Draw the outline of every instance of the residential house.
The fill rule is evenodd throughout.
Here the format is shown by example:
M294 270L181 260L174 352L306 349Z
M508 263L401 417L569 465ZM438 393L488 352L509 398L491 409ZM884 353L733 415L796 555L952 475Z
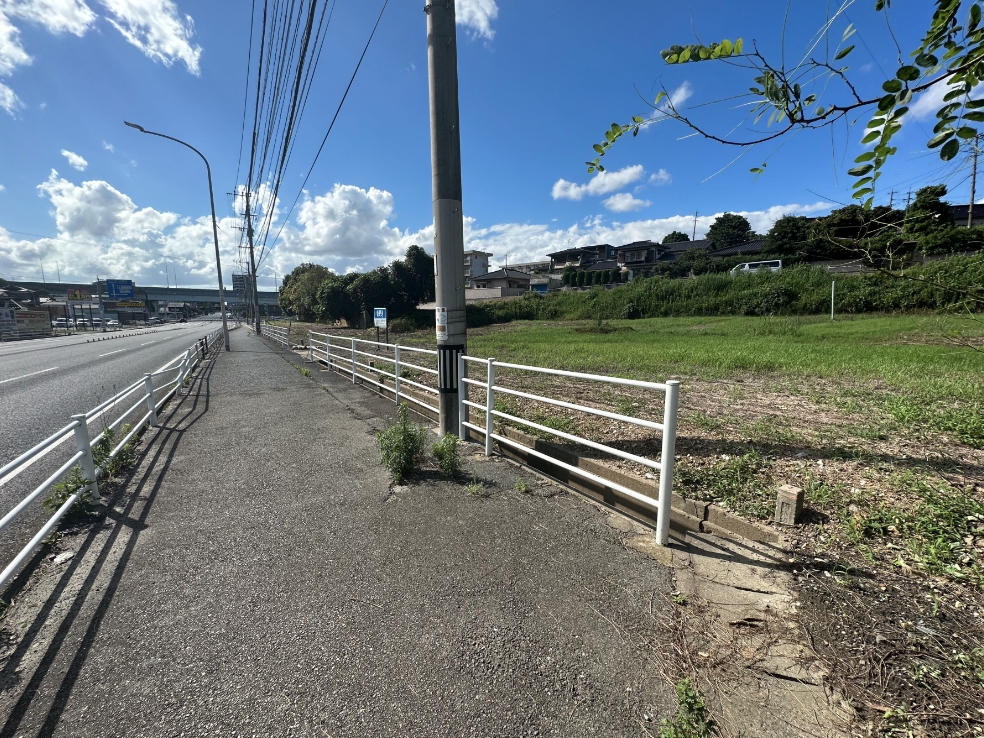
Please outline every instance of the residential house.
M475 278L474 283L476 289L496 289L519 290L528 291L531 278L529 274L509 268L505 268L496 271L487 273L479 277Z
M723 258L735 256L756 256L762 253L765 248L765 243L764 239L760 239L718 249L713 249L708 251L708 256L712 258Z
M955 226L960 227L967 227L968 205L966 205L950 205L949 208L955 220ZM973 207L972 218L972 226L977 226L984 225L984 203L975 203Z
M489 260L494 254L475 250L464 251L464 273L466 285L470 285L475 277L488 273L489 269Z
M608 244L601 244L591 246L568 249L547 255L550 259L550 270L562 270L566 265L584 269L598 262L613 259L615 255L615 248Z
M507 265L509 269L520 271L529 274L540 274L548 272L551 270L551 261L538 261L532 262Z

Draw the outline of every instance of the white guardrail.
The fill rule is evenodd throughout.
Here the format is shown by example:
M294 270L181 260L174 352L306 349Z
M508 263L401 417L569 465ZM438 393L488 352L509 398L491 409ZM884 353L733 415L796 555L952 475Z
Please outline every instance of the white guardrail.
M262 334L283 345L290 349L290 327L277 326L264 322L261 325Z
M669 527L680 383L676 379L661 383L521 365L462 355L458 360L459 438L467 440L469 429L484 435L486 456L492 455L494 442L512 447L617 491L656 510L657 515L656 540L659 545L667 545ZM437 351L312 332L308 332L308 355L310 361L321 360L329 368L352 378L353 384L359 379L394 397L397 404L406 399L439 415L436 399L440 390L408 378L407 373L423 373L437 379ZM663 421L656 422L506 387L496 383L496 368L651 390L663 395ZM597 416L649 429L661 433L661 453L658 461L635 454L536 422L495 409L495 398L497 393ZM659 474L658 497L654 498L538 451L496 432L495 418L533 429L652 469ZM406 385L434 396L434 406L400 390ZM434 366L427 367L407 361L407 354L415 358L420 355L434 357ZM468 407L480 411L484 418L484 427L467 421ZM469 400L468 387L484 389L484 404ZM484 368L484 379L473 379L466 376L469 364ZM392 386L380 381L383 377L392 379Z
M87 490L100 500L98 481L105 467L146 424L155 427L159 425L157 412L180 388L188 376L223 339L221 328L198 341L156 372L148 374L86 413L73 415L70 423L0 469L0 484L12 480L57 446L73 436L77 450L61 466L0 519L0 532L4 529L32 503L56 484L77 464L88 484L68 498L0 574L0 590L4 587L27 558L51 532L62 518L78 501ZM132 428L109 453L102 466L96 468L93 449L110 431L114 431L138 409L144 413L132 424ZM113 421L104 425L104 430L90 440L89 422L106 414L128 399L135 399L132 405ZM155 387L155 378L174 373L174 378Z
M396 404L405 400L439 414L437 402L438 390L436 385L437 373L437 350L432 350L337 336L308 331L308 352L310 361L323 360L329 369L351 377L353 383L360 379L385 393L392 393ZM417 397L404 391L409 386L425 394ZM434 377L434 386L423 383L424 377ZM433 357L432 366L421 366L428 361L427 357ZM421 399L433 397L433 405ZM392 379L392 386L388 385L383 378ZM414 363L407 358L414 359L420 363Z

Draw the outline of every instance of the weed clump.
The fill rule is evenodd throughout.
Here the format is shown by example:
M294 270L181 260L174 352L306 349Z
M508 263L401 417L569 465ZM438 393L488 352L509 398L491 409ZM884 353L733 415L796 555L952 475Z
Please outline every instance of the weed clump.
M65 480L52 486L51 493L42 503L44 507L54 512L61 508L71 497L84 488L73 508L75 510L83 512L88 510L92 506L93 498L88 488L92 481L85 478L80 467L76 466L71 469Z
M676 685L678 701L678 713L672 720L664 720L659 734L660 738L710 738L719 734L717 723L711 718L702 698L694 686L690 678L679 681Z
M440 470L446 477L453 478L460 472L461 464L459 452L459 439L455 436L451 434L446 434L442 440L433 445L433 454Z
M421 427L410 422L406 404L402 403L399 408L397 423L376 435L377 444L381 455L381 462L390 472L396 482L403 482L416 474L419 470L424 458L426 431Z

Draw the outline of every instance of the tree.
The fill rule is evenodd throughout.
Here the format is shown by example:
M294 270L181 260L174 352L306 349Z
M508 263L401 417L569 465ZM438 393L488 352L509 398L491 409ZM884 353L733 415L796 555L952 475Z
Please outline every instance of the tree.
M351 284L348 289L354 303L359 309L360 317L374 308L379 307L389 308L392 301L393 293L389 270L385 267L377 267L376 269L358 276Z
M577 273L577 286L581 287L585 285L587 273L580 269Z
M804 217L787 215L778 219L766 235L764 249L767 253L783 256L790 256L806 252L811 233L810 222Z
M954 228L954 218L947 203L940 201L947 193L946 185L941 185L922 187L917 191L915 199L905 215L905 220L903 228L903 237L912 240L920 240L935 233Z
M731 213L725 213L715 219L707 232L707 239L714 243L715 248L723 248L747 242L753 238L754 234L747 219L743 216Z
M614 123L605 133L605 140L593 147L598 156L587 163L589 172L604 171L599 159L626 133L637 135L642 125L667 118L678 121L705 138L731 147L750 148L779 139L797 131L827 128L841 120L851 121L862 115L870 115L862 143L872 147L856 157L847 175L855 178L853 197L870 210L883 165L898 152L891 139L900 129L914 95L934 87L945 90L928 148L937 148L944 162L955 158L963 142L975 141L978 131L975 123L984 122L984 100L971 95L984 77L984 31L981 0L935 0L925 35L909 55L912 63L902 62L901 48L899 68L879 85L877 75L849 76L848 58L855 47L852 38L856 30L846 17L851 2L843 2L810 41L805 55L783 53L778 63L765 57L754 42L747 53L742 39L704 44L673 45L660 53L668 65L717 61L750 70L752 86L739 84L734 94L725 94L717 102L731 110L743 110L748 123L708 112L708 125L720 124L722 133L680 112L664 87L656 96L650 117L634 116L628 124ZM875 11L888 14L891 0L874 0ZM749 170L757 176L765 172L765 162ZM769 130L763 131L758 123L764 116ZM750 98L747 104L736 103L737 96ZM736 135L731 132L752 130L752 134ZM893 43L895 39L890 23L886 24ZM707 104L692 106L706 111Z
M333 274L324 280L319 287L317 295L317 315L320 320L327 322L333 322L345 320L351 324L357 319L359 311L348 289L350 285L359 275L355 274L346 275L342 277Z
M690 237L685 233L677 231L673 231L664 236L661 242L663 244L667 244L691 241Z
M311 321L317 319L317 293L322 282L328 277L335 274L329 269L321 265L310 263L303 263L284 276L282 287L279 294L279 303L282 309L288 314L296 314L300 320Z

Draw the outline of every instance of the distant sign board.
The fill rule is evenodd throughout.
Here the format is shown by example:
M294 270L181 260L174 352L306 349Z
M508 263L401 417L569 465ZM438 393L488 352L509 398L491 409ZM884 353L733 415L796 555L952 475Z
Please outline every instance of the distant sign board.
M238 273L240 274L234 273L232 275L233 289L234 293L241 296L245 294L246 286L246 274Z
M132 300L134 295L134 284L132 280L106 280L108 300Z
M374 308L374 323L376 328L381 328L385 329L387 326L387 308Z
M117 301L116 307L121 308L145 308L145 303L138 301Z
M67 301L82 301L91 300L91 292L85 290L73 289L67 289Z

